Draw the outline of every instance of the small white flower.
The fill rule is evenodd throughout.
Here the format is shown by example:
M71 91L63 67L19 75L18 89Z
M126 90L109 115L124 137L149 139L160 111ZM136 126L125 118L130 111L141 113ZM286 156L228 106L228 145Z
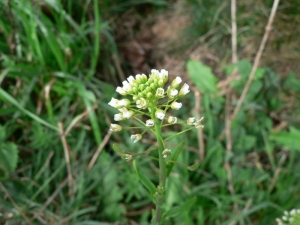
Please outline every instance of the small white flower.
M181 97L186 95L186 94L190 92L189 87L190 86L185 83L182 87L179 92L179 96Z
M182 81L182 79L181 78L177 76L172 82L171 85L172 88L177 88Z
M154 126L154 120L150 119L146 121L146 126L148 127L150 127Z
M130 101L127 99L121 99L123 100L119 100L117 104L118 109L119 108L122 107L126 107L130 105Z
M142 139L142 135L140 134L134 134L136 135L131 135L131 139L133 142L134 143L135 143Z
M123 159L127 161L130 161L132 159L132 155L128 154L123 154L121 155L122 159Z
M163 120L165 116L165 112L163 110L159 109L157 109L155 113L155 115L158 119Z
M133 76L129 76L127 79L129 83L129 84L133 84L135 81L134 77Z
M123 114L121 113L116 114L114 116L114 120L116 121L120 121L124 119L123 116Z
M140 80L142 77L142 75L138 74L136 76L136 80Z
M121 87L117 87L116 92L117 92L122 95L126 95L128 93Z
M160 74L158 70L154 69L151 70L151 76L153 74L155 76L159 76L159 74Z
M167 91L169 98L175 98L178 94L178 90L173 88L168 88L168 91Z
M172 152L170 149L166 149L161 153L163 154L163 158L167 158Z
M181 108L182 107L182 103L180 103L175 101L171 103L171 108L177 110Z
M162 69L160 73L160 78L164 80L167 78L168 78L168 71L164 69Z
M177 117L169 116L168 119L168 123L173 124L177 123Z
M156 92L156 96L159 97L164 97L164 89L162 88L157 88Z
M111 124L110 127L110 131L117 132L122 130L122 126L121 126L117 124Z
M136 104L137 108L145 108L147 106L147 102L144 98L140 98L140 99L136 101Z
M193 125L197 127L198 126L204 127L201 125L201 121L205 118L203 117L199 118L201 119L195 121L193 124Z
M115 108L119 107L118 106L118 104L119 100L114 98L112 98L110 102L107 104Z
M123 81L122 84L123 84L123 88L126 92L130 92L132 88L131 89L131 85L126 81Z
M127 119L131 118L134 113L132 112L134 111L128 110L127 109L122 112L122 117Z
M199 126L204 127L201 125L201 121L205 118L203 117L202 117L198 120L194 117L190 117L189 119L188 117L187 124L189 125L193 125L197 127Z

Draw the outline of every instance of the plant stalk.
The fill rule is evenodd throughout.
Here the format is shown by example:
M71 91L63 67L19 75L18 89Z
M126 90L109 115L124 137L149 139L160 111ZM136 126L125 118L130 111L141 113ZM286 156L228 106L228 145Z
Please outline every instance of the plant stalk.
M155 131L158 144L159 164L159 179L158 198L158 202L156 206L156 211L155 224L159 224L162 214L162 210L161 206L164 202L165 191L165 187L167 175L166 170L166 165L163 156L162 152L164 151L164 146L162 136L161 125L159 120L155 117L154 113L153 113L152 117L155 123ZM155 111L153 109L152 112L154 112Z

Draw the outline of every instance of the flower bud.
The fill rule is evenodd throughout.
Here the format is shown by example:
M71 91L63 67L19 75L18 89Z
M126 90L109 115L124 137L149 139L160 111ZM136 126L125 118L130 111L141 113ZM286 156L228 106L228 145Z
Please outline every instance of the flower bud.
M122 127L120 125L116 124L111 124L110 127L110 131L115 132L121 131L122 129Z
M195 123L196 119L195 117L189 117L187 120L187 124L189 125L193 125Z
M163 154L163 158L167 158L172 152L170 149L166 149L161 153Z
M142 135L140 134L134 134L136 135L131 135L131 139L133 142L134 143L135 143L142 139Z
M181 78L177 76L172 82L171 85L172 88L177 88L182 81L182 79Z
M146 121L146 126L148 127L150 127L154 126L154 120L150 119Z
M163 110L159 109L157 109L155 113L155 115L158 119L163 120L165 116L165 112Z
M178 95L179 95L179 97L185 96L186 94L190 92L189 87L190 86L185 83L181 88Z
M177 110L181 108L182 107L182 103L180 103L175 101L171 103L171 108Z
M168 119L168 123L173 124L177 123L177 117L169 116Z
M176 97L178 94L178 90L177 90L173 88L168 88L167 95L168 93L169 98L171 98L171 99Z

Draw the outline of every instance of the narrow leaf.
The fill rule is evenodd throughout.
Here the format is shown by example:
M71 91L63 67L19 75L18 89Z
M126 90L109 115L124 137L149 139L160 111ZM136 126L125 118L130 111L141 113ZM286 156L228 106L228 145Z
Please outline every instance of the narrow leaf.
M54 130L58 131L58 129L57 127L52 125L39 117L33 113L32 113L21 106L18 101L17 102L14 98L1 88L0 89L0 98L1 98L6 101L10 103L16 107L21 111L30 117L34 120Z
M187 167L189 169L187 170L193 171L197 170L200 164L200 162L198 162L192 165Z
M136 173L138 177L142 183L149 191L152 195L154 195L156 191L156 187L155 186L148 177L145 176L139 172L136 164L136 162L134 159L133 164L134 168Z
M194 197L188 200L184 203L178 206L174 207L173 207L168 211L166 213L165 217L174 217L179 215L184 212L188 211L189 209L190 208L195 204L196 200L196 198Z
M176 162L182 150L184 145L184 141L182 141L178 146L171 158L171 161L172 161ZM174 163L172 162L169 162L167 165L167 175L168 177L174 165Z

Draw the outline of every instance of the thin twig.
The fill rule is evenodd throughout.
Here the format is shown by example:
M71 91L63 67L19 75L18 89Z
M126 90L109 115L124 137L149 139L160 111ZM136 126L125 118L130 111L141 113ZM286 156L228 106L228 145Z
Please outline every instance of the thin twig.
M32 223L26 216L19 206L17 204L13 199L5 187L2 183L1 181L0 184L0 185L2 189L15 208L22 216L25 220L27 224L31 225Z
M231 107L231 94L232 90L230 86L229 87L226 94L225 113L225 125L226 147L226 154L231 155L232 151L231 125L232 121L230 117L231 113L230 111ZM237 56L237 41L236 37L237 35L236 14L236 2L235 0L231 0L231 12L232 28L231 26L232 31L231 35L232 41L232 64L236 63L238 59ZM230 166L230 161L226 161L228 162L225 162L224 166L226 170L228 182L228 188L231 194L231 195L235 195L235 191L233 183L231 165ZM235 214L239 214L239 208L238 204L234 201L234 212ZM230 77L235 77L237 73L236 69L231 73ZM230 225L235 225L237 221L233 221Z
M65 133L64 135L63 125L60 121L58 124L58 125L60 133L61 139L63 146L65 156L66 166L67 166L68 178L69 193L72 197L74 194L74 190L73 192L74 187L73 185L74 183L71 168L70 163L69 148L67 143Z
M282 169L282 167L281 167L285 160L286 160L287 156L285 153L284 156L283 154L278 164L278 167L277 167L273 178L271 182L270 189L269 187L269 192L273 192L272 191L276 184L276 182L280 173Z
M270 17L269 18L268 23L265 29L265 32L258 51L254 61L254 63L248 79L244 89L239 99L236 107L231 118L233 120L236 116L239 111L244 100L252 82L254 78L255 74L256 71L261 58L261 56L265 47L267 41L271 30L272 29L272 25L276 12L279 2L279 0L274 0Z
M112 133L112 132L109 131L104 138L102 142L99 146L92 158L88 166L88 170L91 170L95 163L99 155L104 147L108 141Z
M236 0L231 0L231 16L232 32L231 36L232 44L232 62L233 64L237 62L238 61L237 50L237 32L236 15Z
M93 107L87 110L81 114L75 117L75 118L67 128L64 134L66 135L64 136L67 136L71 129L82 119L86 116L92 111L96 109L97 109L97 107L99 106L95 105Z
M205 156L205 150L203 134L203 130L200 126L198 129L198 133L199 149L199 153L201 162L204 162ZM194 90L195 96L195 102L196 100L195 107L195 113L197 118L200 119L201 117L200 111L201 103L201 95L199 90L195 88Z

